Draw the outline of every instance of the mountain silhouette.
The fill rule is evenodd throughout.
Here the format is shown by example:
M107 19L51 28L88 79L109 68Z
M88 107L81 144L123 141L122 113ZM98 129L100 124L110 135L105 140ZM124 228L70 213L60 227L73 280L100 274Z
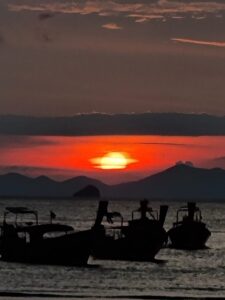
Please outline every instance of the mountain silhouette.
M119 198L139 198L162 199L192 199L201 200L199 199L225 200L225 170L220 168L208 169L198 168L184 164L179 164L158 173L137 181L129 182L110 186L95 179L83 176L75 177L61 182L53 180L45 176L41 176L36 178L32 178L16 173L11 173L0 176L0 197L6 197L71 197L89 185L94 186L98 189L102 197Z
M133 197L148 197L152 198L175 199L225 199L225 170L217 168L213 169L207 169L197 168L184 164L178 164L161 172L135 182L121 184L114 187L114 196L120 195L121 196L125 196L128 190Z
M53 198L72 197L73 194L81 190L87 186L90 185L96 186L99 190L104 190L106 186L105 184L95 179L89 178L84 176L80 176L69 179L61 182L53 180L46 176L41 176L34 178L29 177L16 173L8 173L8 174L0 176L0 197L49 197Z

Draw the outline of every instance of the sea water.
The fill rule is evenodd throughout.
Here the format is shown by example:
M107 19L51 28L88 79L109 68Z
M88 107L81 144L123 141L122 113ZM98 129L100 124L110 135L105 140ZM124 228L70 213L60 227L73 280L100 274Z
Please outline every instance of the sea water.
M162 299L189 298L225 297L225 203L206 203L202 202L198 204L202 211L203 219L212 233L207 243L208 249L195 251L185 251L164 248L158 253L156 258L161 260L160 264L145 262L111 261L104 261L89 259L89 267L71 267L44 265L36 265L17 263L11 263L0 261L0 293L6 300L8 296L26 297L55 297L83 299L118 299L141 298ZM65 223L71 225L77 230L88 229L94 224L98 202L94 200L31 200L1 199L0 204L0 212L2 216L6 206L25 206L39 211L39 222L49 222L49 211L54 211L56 215L54 222ZM118 211L127 219L131 219L131 212L139 207L139 201L115 200L109 202L109 210ZM150 205L154 208L159 208L160 204L169 204L169 210L165 225L166 229L170 229L176 217L176 209L186 204L182 202L166 202L152 201Z

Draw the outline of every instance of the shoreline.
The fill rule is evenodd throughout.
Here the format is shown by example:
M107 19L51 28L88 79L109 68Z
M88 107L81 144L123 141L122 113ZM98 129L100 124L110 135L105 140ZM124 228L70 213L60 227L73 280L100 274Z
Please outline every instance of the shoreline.
M33 299L44 299L42 298L49 299L94 299L110 299L117 300L115 299L122 300L130 299L137 300L173 300L171 299L180 300L225 300L225 296L198 296L200 295L192 296L186 296L164 295L121 295L113 296L107 295L109 296L93 295L71 295L67 294L63 295L64 294L38 293L16 292L0 292L0 299L9 299L14 300L12 299L17 299L17 300L26 298Z

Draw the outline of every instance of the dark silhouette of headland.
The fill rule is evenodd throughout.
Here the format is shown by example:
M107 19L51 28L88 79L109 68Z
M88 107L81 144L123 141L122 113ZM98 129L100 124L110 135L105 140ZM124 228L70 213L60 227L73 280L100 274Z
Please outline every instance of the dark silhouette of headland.
M11 173L0 176L0 197L38 197L61 198L77 196L87 196L93 197L93 195L98 196L98 191L101 197L120 198L143 198L154 199L177 200L213 200L225 201L225 170L217 168L211 169L196 168L188 164L178 164L158 173L136 181L113 185L108 185L98 180L82 176L75 177L61 182L53 180L47 177L43 176L35 178L28 177L17 173ZM87 186L94 186L97 190L89 187Z
M100 198L101 196L101 194L98 188L93 185L89 185L85 187L74 194L74 197L77 198Z

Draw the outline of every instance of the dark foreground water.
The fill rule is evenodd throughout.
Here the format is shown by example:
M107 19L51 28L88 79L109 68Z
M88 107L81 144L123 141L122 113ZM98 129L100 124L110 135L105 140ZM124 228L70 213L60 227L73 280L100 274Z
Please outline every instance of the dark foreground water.
M165 261L159 264L141 262L109 261L99 261L89 260L90 267L74 267L31 265L27 264L0 262L0 294L6 299L12 299L11 296L34 298L45 297L49 298L54 297L84 299L106 299L111 298L115 299L144 298L156 299L160 298L171 299L180 298L184 299L193 297L198 298L225 298L225 205L220 203L200 203L199 205L202 209L203 217L212 233L208 243L209 249L198 251L181 251L169 249L162 249L156 257ZM5 206L26 206L39 211L40 221L47 222L50 209L57 214L56 222L64 222L74 226L77 230L90 228L95 218L97 201L59 200L0 200L0 211L2 215ZM137 201L111 201L110 208L114 211L120 211L126 219L130 217L131 211L139 206ZM166 229L170 228L175 218L176 211L183 203L170 203L168 216L166 223ZM154 202L151 206L158 208L161 202Z

